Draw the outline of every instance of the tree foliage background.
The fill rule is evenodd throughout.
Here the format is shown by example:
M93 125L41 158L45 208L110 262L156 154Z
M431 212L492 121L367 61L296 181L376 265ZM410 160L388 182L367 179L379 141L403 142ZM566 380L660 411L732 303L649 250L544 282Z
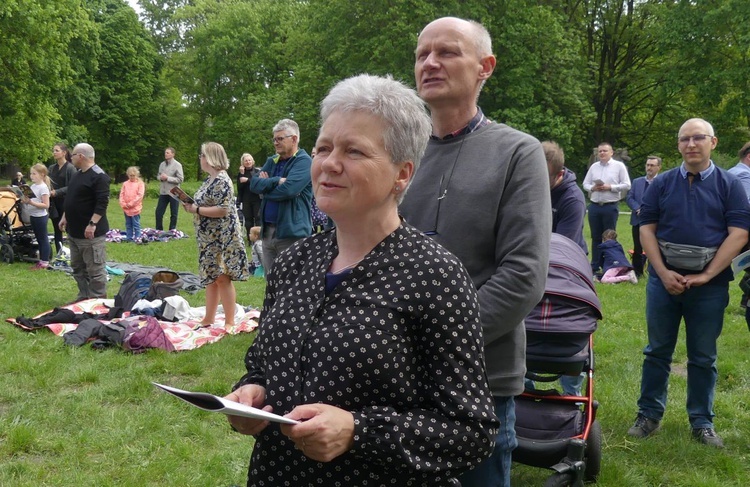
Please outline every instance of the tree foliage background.
M115 176L131 165L139 165L146 176L153 175L165 146L174 146L189 175L199 175L196 155L203 140L222 142L235 165L243 151L252 153L259 162L272 152L271 128L278 119L292 117L302 126L302 146L310 150L318 133L318 104L333 83L357 73L390 74L413 86L413 53L419 31L429 21L444 14L474 19L489 27L498 61L497 68L478 101L489 117L529 132L541 139L556 139L566 150L568 167L583 173L595 146L604 139L630 152L632 177L642 174L646 154L661 154L670 166L679 163L674 136L683 120L697 115L713 122L720 141L716 160L726 167L734 162L737 150L750 136L750 3L745 0L178 0L139 0L141 18L122 0L5 0L0 7L0 163L7 171L48 160L52 144L59 139L71 144L87 140L97 149L97 161Z

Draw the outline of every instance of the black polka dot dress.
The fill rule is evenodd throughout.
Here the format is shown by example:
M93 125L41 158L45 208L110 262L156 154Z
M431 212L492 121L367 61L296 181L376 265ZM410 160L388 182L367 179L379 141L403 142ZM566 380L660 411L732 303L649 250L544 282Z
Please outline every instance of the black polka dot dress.
M484 369L483 346L476 291L465 269L453 255L405 223L374 248L329 295L325 295L325 274L338 251L335 230L309 237L279 256L270 275L258 334L246 357L247 373L234 387L254 383L266 387L266 401L276 413L285 414L300 404L325 403L350 411L355 418L355 435L352 450L325 464L306 458L273 423L257 436L249 469L248 486L427 486L458 485L454 477L491 455L498 424Z

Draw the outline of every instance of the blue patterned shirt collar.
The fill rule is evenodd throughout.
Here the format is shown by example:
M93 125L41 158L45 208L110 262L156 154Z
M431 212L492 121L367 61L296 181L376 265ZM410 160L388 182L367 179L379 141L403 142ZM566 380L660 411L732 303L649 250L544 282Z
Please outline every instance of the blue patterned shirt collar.
M708 168L700 172L700 180L704 180L710 176L713 172L715 170L715 166L712 159ZM688 174L684 160L680 167L680 173L683 178L687 178Z
M467 125L441 138L437 136L433 135L430 137L436 140L446 140L471 133L493 122L484 115L480 107L477 107L477 114L471 119Z

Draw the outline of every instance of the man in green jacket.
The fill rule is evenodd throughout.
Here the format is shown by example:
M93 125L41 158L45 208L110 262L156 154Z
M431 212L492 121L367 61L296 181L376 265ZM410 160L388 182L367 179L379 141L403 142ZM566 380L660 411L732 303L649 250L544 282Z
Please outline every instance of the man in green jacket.
M261 210L262 262L265 272L269 273L278 254L290 247L295 242L312 234L311 207L312 198L311 167L312 160L305 150L299 148L300 133L298 124L291 119L282 119L274 126L272 140L277 153L267 159L259 175L250 181L250 190L262 196Z

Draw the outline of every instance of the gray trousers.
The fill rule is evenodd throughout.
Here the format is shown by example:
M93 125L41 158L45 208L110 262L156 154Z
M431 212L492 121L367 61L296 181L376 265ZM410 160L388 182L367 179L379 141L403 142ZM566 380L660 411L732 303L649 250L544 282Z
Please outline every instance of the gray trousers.
M83 239L68 237L71 259L70 264L73 270L73 276L78 286L78 294L76 301L93 298L107 298L107 282L105 236L97 237L93 239Z
M276 227L277 226L265 223L263 231L262 245L263 251L261 257L261 262L263 266L266 276L268 276L275 260L280 253L288 248L297 241L303 238L294 238L278 239L275 237Z

